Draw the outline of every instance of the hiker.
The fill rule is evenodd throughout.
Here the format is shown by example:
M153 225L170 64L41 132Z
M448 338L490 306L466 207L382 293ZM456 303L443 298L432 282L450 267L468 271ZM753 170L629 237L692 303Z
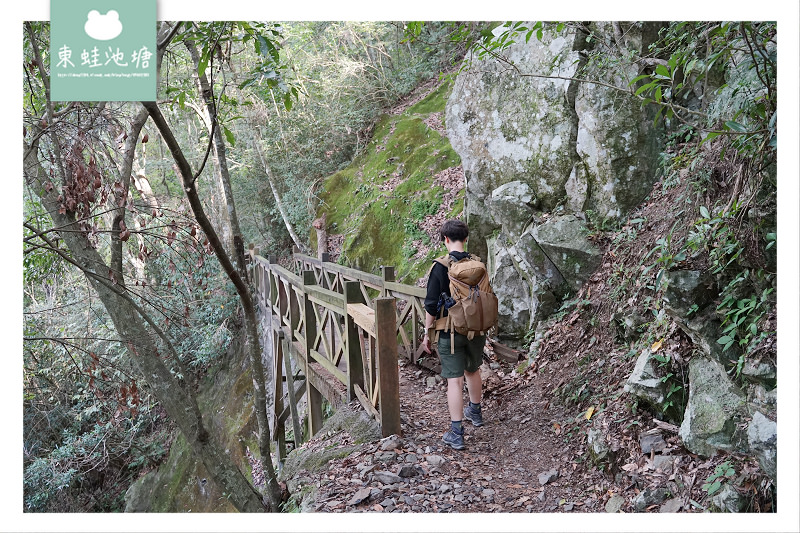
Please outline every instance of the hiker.
M444 443L457 450L465 449L462 420L467 420L477 427L483 426L481 407L482 383L479 369L481 365L487 330L496 324L497 312L497 300L488 284L488 274L480 259L464 251L469 231L467 225L462 220L448 220L440 227L440 236L449 254L435 260L430 270L425 301L426 316L425 325L426 332L422 342L423 351L431 353L431 341L436 342L441 363L441 376L447 380L447 400L451 423L450 428L442 437ZM469 400L468 405L464 408L462 393L465 379L467 384ZM462 282L458 276L465 276Z

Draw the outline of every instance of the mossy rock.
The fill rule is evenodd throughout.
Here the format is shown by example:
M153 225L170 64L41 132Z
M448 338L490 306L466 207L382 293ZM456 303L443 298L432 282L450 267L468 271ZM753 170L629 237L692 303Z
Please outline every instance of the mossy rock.
M258 449L255 434L257 427L253 405L253 387L251 374L242 345L234 340L222 360L220 366L212 370L201 383L197 399L198 405L210 432L217 437L234 462L249 479L253 475L246 453L248 447L258 457ZM234 512L235 508L223 495L221 490L211 480L203 464L196 460L190 447L182 435L178 432L172 443L167 459L155 470L150 472L135 482L126 493L126 512Z
M379 424L363 411L355 411L346 405L341 405L325 423L319 431L319 435L329 435L330 439L322 441L323 449L307 449L302 447L294 450L287 456L278 478L283 481L287 481L297 476L301 471L316 472L320 471L331 461L345 457L361 448L357 446L340 446L336 437L339 433L344 432L348 433L356 444L376 441L381 438L381 432Z
M336 436L342 432L347 432L356 444L375 441L381 439L381 432L377 423L363 411L355 411L343 404L325 423L320 430L319 435L330 435L329 440L322 440L323 449L308 449L303 447L293 450L287 457L279 477L280 480L290 480L298 475L303 470L310 472L320 471L332 460L343 458L360 449L360 446L339 446Z
M406 112L410 114L427 114L437 112L443 112L445 108L447 100L452 90L452 81L448 79L419 102L410 107Z
M172 444L167 461L135 482L126 493L126 512L236 512L235 508L224 496L222 492L210 479L204 466L195 460L193 453L183 436L179 435Z
M427 245L427 238L417 226L430 212L420 206L439 206L445 191L442 187L433 185L435 175L442 170L460 165L461 161L445 136L427 126L424 121L430 114L443 112L453 84L445 81L423 99L400 115L383 115L374 128L373 139L348 167L326 178L321 193L317 216L327 213L328 233L346 235L340 263L369 272L378 273L381 265L394 266L397 280L413 282L427 271L432 260L443 252L439 249L432 250L423 257L414 258L416 248L412 242L421 240ZM446 217L458 217L464 209L464 190L458 194ZM394 180L394 188L388 191L380 188L390 180ZM310 232L313 241L316 232Z

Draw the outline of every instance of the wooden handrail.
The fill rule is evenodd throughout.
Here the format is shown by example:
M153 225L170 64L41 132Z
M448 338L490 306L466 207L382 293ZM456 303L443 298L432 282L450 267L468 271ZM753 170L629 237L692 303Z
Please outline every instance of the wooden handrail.
M295 264L299 262L309 263L329 271L339 273L358 281L366 282L372 288L379 290L388 290L393 292L396 296L408 298L413 297L425 299L427 289L419 287L391 281L385 281L381 276L342 266L332 262L326 262L314 257L298 253L294 254Z
M322 396L335 406L353 399L359 399L366 410L380 422L384 435L400 432L397 356L401 354L414 361L419 356L424 310L425 289L395 282L393 267L384 267L380 276L297 253L293 257L294 272L279 265L274 259L260 256L256 248L249 249L249 267L253 273L260 311L270 315L268 337L274 355L273 374L276 412L271 416L279 456L286 457L286 421L297 394L306 394L309 412L306 438L315 433L322 424ZM297 369L304 375L304 388L290 392L294 380L287 374ZM299 415L294 408L291 428L299 442ZM377 298L367 288L379 291Z
M294 254L295 264L299 261L316 265L324 268L329 271L336 272L352 279L352 280L365 282L373 288L380 289L384 282L381 276L346 267L330 262L324 262L317 258L301 254Z
M425 288L403 284L395 282L385 282L384 285L385 289L394 295L400 297L411 297L420 298L424 301L427 293Z

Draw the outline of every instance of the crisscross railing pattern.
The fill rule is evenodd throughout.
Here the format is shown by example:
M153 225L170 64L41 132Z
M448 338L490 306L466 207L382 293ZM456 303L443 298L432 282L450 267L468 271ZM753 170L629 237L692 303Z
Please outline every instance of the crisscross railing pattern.
M264 259L251 249L250 264L266 338L273 352L272 375L274 409L270 416L270 424L281 461L287 453L286 424L290 417L294 444L317 432L322 424L322 397L335 406L356 399L380 422L384 435L400 434L398 355L398 318L411 316L408 312L399 314L396 297L388 294L386 269L383 278L297 254L294 259L295 273L279 265L274 258ZM299 405L305 395L307 424L301 424ZM409 339L408 332L402 332L399 337Z
M423 353L421 340L424 334L425 313L424 304L426 289L395 282L394 267L383 267L381 276L346 267L327 261L327 254L323 254L322 260L295 252L293 259L295 272L312 271L316 282L337 291L348 281L359 282L359 289L367 305L373 306L372 299L377 296L396 298L396 323L399 353L414 363L438 371L438 359L434 357L420 360Z

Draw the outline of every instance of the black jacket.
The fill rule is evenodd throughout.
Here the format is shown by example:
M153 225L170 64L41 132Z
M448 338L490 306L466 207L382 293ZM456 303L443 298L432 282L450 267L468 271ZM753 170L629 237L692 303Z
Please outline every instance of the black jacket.
M437 308L442 292L451 297L447 268L440 263L434 262L433 267L430 273L427 286L427 292L424 304L426 311L437 318L439 318L439 312ZM471 255L467 252L462 252L454 251L449 254L457 261L463 259ZM447 316L447 311L445 310L443 316Z

